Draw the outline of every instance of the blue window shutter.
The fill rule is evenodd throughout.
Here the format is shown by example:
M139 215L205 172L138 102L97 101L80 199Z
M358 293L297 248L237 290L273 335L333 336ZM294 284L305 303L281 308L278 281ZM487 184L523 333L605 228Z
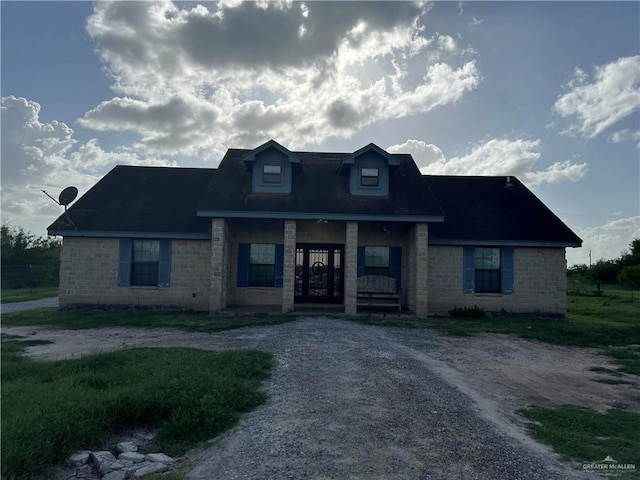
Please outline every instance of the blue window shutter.
M474 247L463 247L463 289L464 293L475 293L475 254Z
M249 283L249 271L250 249L250 244L240 243L238 246L237 278L237 287L248 287Z
M122 238L119 243L119 261L117 283L118 286L129 286L131 283L131 271L132 249L132 239L128 238Z
M365 247L363 246L358 246L357 249L357 277L360 277L364 275L365 259Z
M514 294L514 250L512 247L502 248L502 292L505 294Z
M274 286L277 288L283 288L283 277L284 255L284 244L275 244L275 275Z
M160 242L159 261L158 276L158 285L162 287L170 287L171 271L172 241L169 239L162 239Z
M401 247L390 247L390 276L396 278L398 286L402 285L401 284L401 273L402 269L401 256Z

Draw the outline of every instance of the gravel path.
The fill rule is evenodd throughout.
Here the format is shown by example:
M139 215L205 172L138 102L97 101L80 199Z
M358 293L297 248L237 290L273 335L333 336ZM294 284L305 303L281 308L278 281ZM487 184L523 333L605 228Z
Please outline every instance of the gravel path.
M517 427L504 418L495 415L444 379L451 373L438 359L442 352L437 339L430 336L428 331L367 327L349 322L317 318L311 318L266 329L259 339L246 338L255 346L275 354L276 369L266 386L269 396L267 404L246 416L236 428L214 441L210 447L190 455L187 461L191 466L190 480L277 479L547 479L590 478L558 461L547 448L533 442Z
M0 311L1 314L6 314L26 310L39 308L52 307L58 307L58 297L53 297L36 300L23 302L8 303L1 304Z

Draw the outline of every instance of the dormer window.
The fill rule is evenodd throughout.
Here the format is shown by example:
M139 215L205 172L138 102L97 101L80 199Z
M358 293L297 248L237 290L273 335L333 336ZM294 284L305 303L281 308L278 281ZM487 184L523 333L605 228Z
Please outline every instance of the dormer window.
M396 168L400 165L400 161L394 156L386 152L379 147L373 144L369 144L355 152L347 155L342 158L337 174L349 176L349 190L351 195L374 196L389 196L390 178Z
M282 167L279 165L263 165L263 182L270 184L278 184L282 183Z
M375 187L379 186L379 168L361 168L360 184L361 186L370 187Z
M293 181L293 177L302 173L302 165L300 157L294 154L273 140L271 140L255 149L243 155L242 159L248 171L251 172L252 180L252 192L257 193L265 193L282 194L291 193Z

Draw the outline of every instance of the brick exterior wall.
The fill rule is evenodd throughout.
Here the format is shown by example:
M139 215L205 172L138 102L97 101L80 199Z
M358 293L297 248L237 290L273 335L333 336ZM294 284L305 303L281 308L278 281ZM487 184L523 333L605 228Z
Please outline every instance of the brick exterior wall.
M344 260L345 264L344 269L344 310L347 315L354 315L357 311L357 245L358 247L359 226L357 222L346 222L346 234Z
M286 220L284 226L284 254L283 277L282 300L282 312L287 313L294 310L295 278L296 256L296 229L297 225L295 220Z
M209 306L210 258L210 242L206 240L172 240L171 282L169 287L143 287L139 286L123 287L117 286L117 279L119 259L119 239L108 238L64 237L61 259L60 290L60 306L83 305L114 305L172 307L207 311Z
M212 233L210 263L210 295L209 310L212 312L226 308L228 304L229 264L229 254L228 229L226 219L212 219Z
M417 223L414 228L414 238L413 243L415 250L414 277L414 283L412 293L415 297L414 312L418 317L426 317L428 313L429 267L428 224L424 223Z
M514 248L514 293L510 295L498 294L463 294L463 248L458 246L430 246L428 292L430 310L432 314L447 314L453 307L479 307L488 312L506 311L512 313L533 313L559 315L565 315L567 306L567 289L565 248Z
M459 246L428 246L426 224L408 227L361 222L336 222L322 223L297 221L213 220L212 224L213 242L206 240L172 240L171 282L169 287L118 287L119 239L109 238L66 237L63 241L59 293L61 307L81 304L173 307L206 311L215 306L214 310L227 305L252 306L276 306L286 311L293 307L293 285L290 277L295 277L295 265L291 263L296 243L330 243L345 244L345 313L355 314L357 262L357 245L402 247L402 282L404 295L403 304L422 317L429 307L429 314L446 314L454 307L480 307L487 311L565 315L567 306L565 248L514 248L514 294L463 294L463 248ZM285 244L285 288L236 287L238 243L264 243Z

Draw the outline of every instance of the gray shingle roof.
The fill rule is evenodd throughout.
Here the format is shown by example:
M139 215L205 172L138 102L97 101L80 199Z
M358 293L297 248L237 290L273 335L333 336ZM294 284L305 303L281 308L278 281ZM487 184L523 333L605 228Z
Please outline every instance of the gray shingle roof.
M62 214L48 229L51 235L89 235L93 232L110 233L124 232L135 233L163 233L187 236L192 235L209 236L210 220L195 216L196 206L215 169L120 166L116 166L68 209L68 217Z
M51 235L85 236L141 236L199 238L210 238L210 216L260 216L267 217L281 214L300 219L311 214L337 218L344 216L370 219L385 218L398 221L429 217L433 220L429 227L430 244L494 244L564 246L580 246L582 241L530 191L514 177L510 177L512 186L505 187L506 177L422 176L410 155L394 154L399 163L390 178L389 195L384 197L354 196L349 193L348 175L337 173L345 153L293 152L301 159L302 167L294 175L291 194L255 193L251 192L251 174L242 158L250 150L230 149L217 169L117 166L70 207L66 215L61 215L48 229Z
M231 149L226 154L206 190L198 207L200 213L209 216L232 216L228 212L240 213L244 215L278 213L287 213L293 216L307 214L326 214L329 219L333 215L395 216L400 220L400 216L442 217L442 212L429 188L422 181L419 171L410 155L393 155L400 162L390 178L389 195L380 197L350 195L347 175L337 173L345 153L292 152L302 160L302 170L294 175L291 194L252 193L252 175L241 159L249 150Z
M445 213L445 222L431 224L429 228L430 243L448 243L452 242L472 244L482 242L489 243L532 244L566 246L580 246L582 241L528 189L515 177L509 177L511 186L507 186L507 177L441 176L424 176L425 183L429 185Z

